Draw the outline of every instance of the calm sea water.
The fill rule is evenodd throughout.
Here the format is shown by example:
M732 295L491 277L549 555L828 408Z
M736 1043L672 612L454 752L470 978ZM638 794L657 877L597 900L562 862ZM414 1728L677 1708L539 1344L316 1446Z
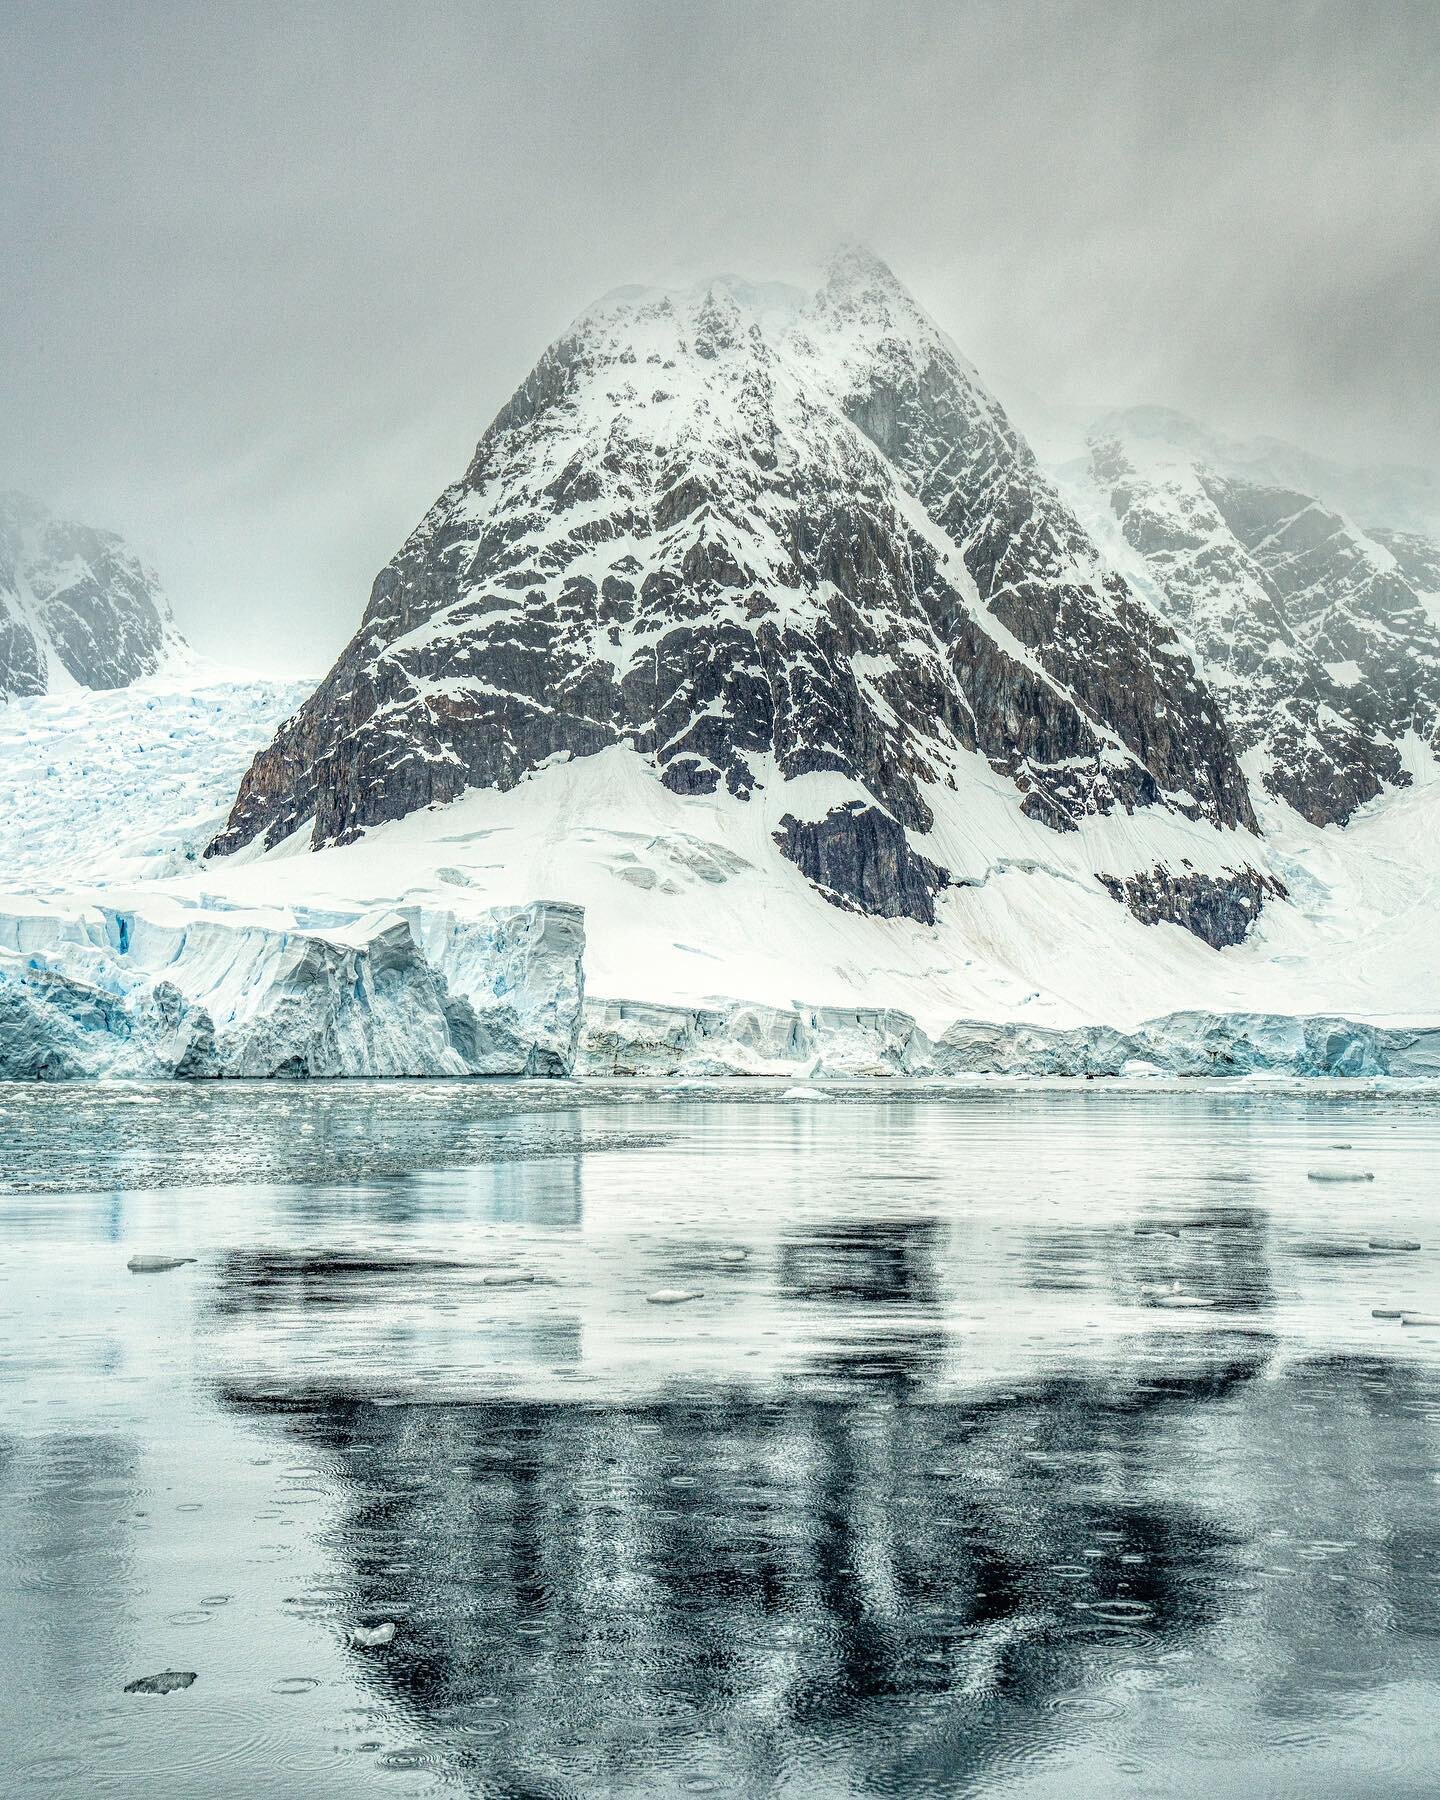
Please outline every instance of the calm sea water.
M806 1102L777 1086L626 1083L0 1090L0 1726L7 1795L168 1796L636 1795L1433 1796L1440 1705L1440 1331L1375 1312L1440 1314L1440 1097L1374 1090L873 1087ZM196 1678L170 1694L125 1693L127 1683L171 1669ZM193 1257L165 1273L131 1273L132 1254Z

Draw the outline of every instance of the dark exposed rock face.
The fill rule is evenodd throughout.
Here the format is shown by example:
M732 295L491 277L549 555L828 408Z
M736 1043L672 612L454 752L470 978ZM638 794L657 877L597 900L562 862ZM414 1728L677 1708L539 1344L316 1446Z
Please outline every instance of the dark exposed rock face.
M928 924L934 923L934 894L949 883L948 872L911 850L902 827L878 808L855 801L810 824L786 815L775 838L791 861L832 901L886 917L907 916Z
M157 580L117 535L51 517L43 508L19 495L0 495L0 698L47 693L60 670L84 687L116 689L155 672L180 643Z
M1440 740L1440 631L1425 603L1426 586L1440 585L1440 548L1413 534L1363 532L1312 496L1212 466L1213 445L1169 446L1157 463L1153 444L1127 436L1125 415L1092 438L1091 474L1132 548L1144 559L1169 615L1193 645L1203 672L1221 700L1240 749L1264 752L1263 786L1315 824L1343 822L1387 787L1409 785L1399 743L1411 731L1433 744Z
M1365 534L1373 541L1383 546L1393 556L1399 576L1423 600L1429 602L1432 615L1435 603L1440 600L1440 539L1413 532L1372 527Z
M1114 898L1122 902L1144 924L1167 922L1180 925L1217 949L1242 942L1267 896L1284 898L1287 891L1281 882L1246 865L1221 877L1195 872L1177 875L1162 867L1122 878L1102 874L1098 878Z
M770 785L817 773L843 777L854 800L809 818L787 802L779 842L828 894L882 915L929 919L946 870L905 843L932 826L935 791L957 787L969 752L1014 782L1024 811L1061 831L1094 814L1155 808L1228 828L1254 829L1249 797L1222 714L1168 625L1106 568L993 399L881 264L858 252L840 258L816 298L719 283L690 297L624 293L595 308L547 353L480 441L473 461L376 581L360 629L320 688L253 764L212 855L304 830L319 847L480 785L507 788L548 759L627 745L649 759L672 791L749 799Z

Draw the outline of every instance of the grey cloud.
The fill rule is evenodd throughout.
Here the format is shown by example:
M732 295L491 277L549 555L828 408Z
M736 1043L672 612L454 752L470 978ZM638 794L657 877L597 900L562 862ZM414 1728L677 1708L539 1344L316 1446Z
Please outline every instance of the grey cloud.
M980 366L1061 402L1172 403L1232 430L1267 430L1341 453L1439 461L1440 9L1431 4L1002 0L992 4L340 4L141 4L13 0L0 13L0 485L19 485L134 535L162 566L183 622L204 648L262 665L319 668L353 628L370 582L547 342L596 294L622 282L690 278L722 267L802 280L838 236L873 242Z

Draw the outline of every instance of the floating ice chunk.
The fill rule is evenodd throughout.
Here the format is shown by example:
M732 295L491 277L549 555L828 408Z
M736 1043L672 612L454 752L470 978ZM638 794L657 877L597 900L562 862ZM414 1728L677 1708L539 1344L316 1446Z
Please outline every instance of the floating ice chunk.
M1406 1311L1401 1317L1402 1327L1424 1327L1429 1328L1440 1327L1440 1315L1419 1313Z
M1373 1172L1365 1171L1309 1170L1308 1179L1315 1182L1333 1183L1356 1182L1369 1182L1375 1179Z
M703 1291L683 1288L660 1288L645 1296L648 1303L654 1305L678 1305L703 1297Z
M195 1257L136 1253L128 1260L127 1267L132 1273L152 1273L165 1272L195 1261Z
M535 1273L516 1270L500 1270L489 1273L482 1278L482 1285L491 1286L507 1286L534 1283L537 1279Z
M1207 1297L1177 1293L1172 1292L1155 1297L1152 1303L1157 1306L1178 1309L1192 1309L1213 1307L1216 1303L1214 1299Z
M816 1088L796 1086L784 1091L780 1098L789 1101L829 1101L834 1097Z
M198 1675L192 1671L167 1669L150 1676L138 1678L125 1685L124 1692L142 1694L165 1694L186 1689L196 1681Z
M358 1626L351 1631L351 1641L356 1647L367 1648L383 1647L391 1643L396 1636L397 1626L395 1622L386 1621L372 1627Z
M1369 1248L1378 1251L1401 1252L1419 1251L1422 1247L1421 1242L1413 1238L1385 1236L1376 1236L1369 1239Z

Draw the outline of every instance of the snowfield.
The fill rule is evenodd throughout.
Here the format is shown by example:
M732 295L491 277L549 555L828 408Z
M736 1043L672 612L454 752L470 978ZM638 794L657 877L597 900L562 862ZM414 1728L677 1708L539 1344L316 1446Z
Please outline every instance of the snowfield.
M208 667L197 659L192 665L107 692L71 687L55 694L0 702L0 885L38 887L175 874L194 862L224 818L251 757L313 688L313 681L248 679Z
M1177 925L1141 925L1096 880L1095 867L1138 866L1154 855L1155 821L1113 816L1062 836L1023 816L979 757L961 794L929 793L967 881L939 894L936 926L873 917L827 903L768 838L774 819L797 804L791 790L825 777L775 784L748 801L673 795L634 752L616 749L542 769L507 792L483 790L368 831L356 844L314 852L295 840L266 855L214 860L196 878L197 888L229 905L297 905L323 897L381 906L414 894L477 906L514 905L536 897L574 902L586 909L586 987L592 995L698 1008L724 998L780 1007L815 1005L902 1009L934 1036L959 1018L1130 1026L1174 1009L1341 1014L1378 1023L1440 1022L1440 780L1427 751L1415 786L1372 802L1346 828L1311 826L1277 802L1266 809L1267 838L1235 845L1285 881L1292 899L1268 904L1244 945L1216 952ZM1227 848L1212 830L1177 820L1175 853L1203 867Z
M784 811L827 802L825 775L783 782L770 770L751 800L673 794L641 756L622 748L550 764L505 792L483 789L370 830L354 843L311 853L303 832L272 850L204 861L199 856L247 761L305 686L201 677L156 679L129 690L18 702L0 710L0 1066L3 1074L449 1074L571 1067L597 1074L1088 1072L1193 1071L1208 1058L1230 1072L1422 1073L1440 1053L1426 1040L1289 1028L1296 1016L1325 1015L1385 1028L1440 1025L1440 771L1418 740L1406 748L1414 785L1371 802L1345 828L1311 826L1278 802L1265 807L1266 837L1242 847L1288 886L1290 900L1270 902L1244 945L1216 952L1176 925L1144 926L1102 889L1093 871L1153 858L1155 820L1114 816L1059 835L1020 814L1006 782L977 757L958 791L931 794L961 882L938 895L936 926L871 916L827 902L770 838ZM1169 853L1203 862L1224 852L1220 833L1176 818Z

